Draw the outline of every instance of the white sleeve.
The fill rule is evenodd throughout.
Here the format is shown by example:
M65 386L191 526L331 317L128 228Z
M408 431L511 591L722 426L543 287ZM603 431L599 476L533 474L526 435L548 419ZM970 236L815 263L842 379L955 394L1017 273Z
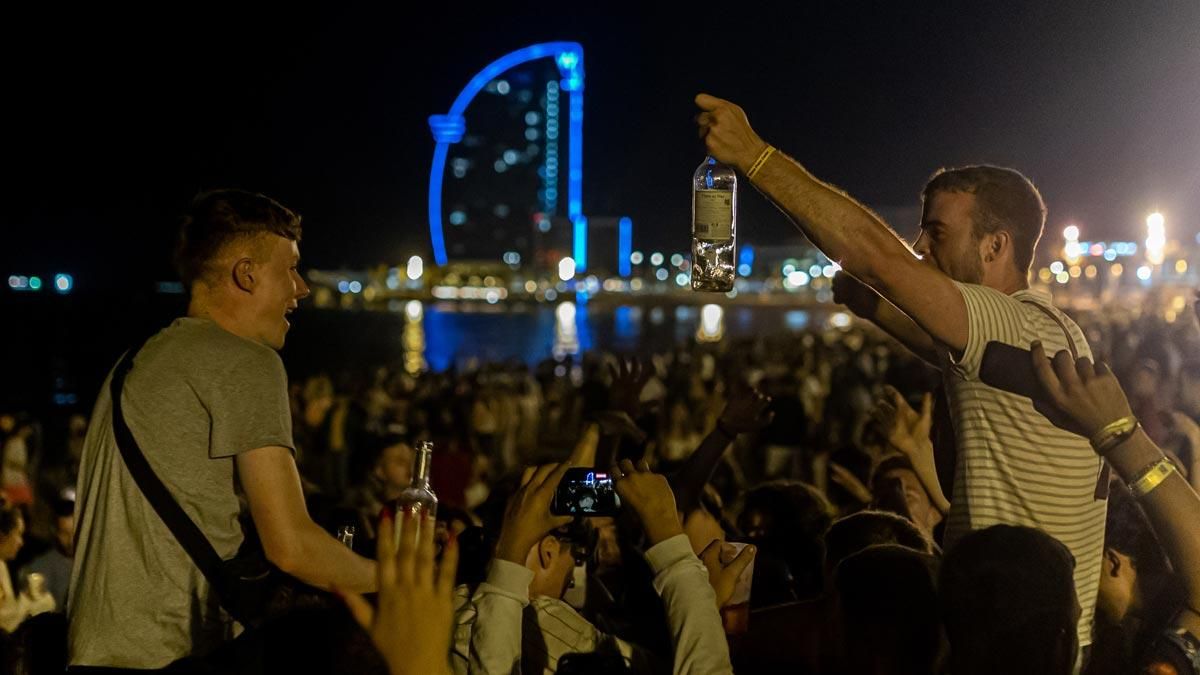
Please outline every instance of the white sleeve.
M985 286L955 282L964 299L968 316L968 339L961 358L951 361L952 367L959 376L971 381L978 379L984 351L988 342L995 341L1024 348L1029 346L1028 341L1022 339L1025 333L1026 309L1021 301Z
M674 648L673 671L675 675L732 674L731 659L716 600L705 566L693 552L686 535L680 534L657 544L646 552L645 556L655 574L653 585L664 601Z
M522 615L529 602L529 587L534 574L524 566L502 560L493 560L486 580L478 588L470 600L463 605L457 614L452 662L456 675L510 675L520 672Z

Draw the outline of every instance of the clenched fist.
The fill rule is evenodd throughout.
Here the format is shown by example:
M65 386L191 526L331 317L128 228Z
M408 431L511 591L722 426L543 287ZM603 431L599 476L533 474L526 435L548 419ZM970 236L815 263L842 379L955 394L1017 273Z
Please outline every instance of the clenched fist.
M695 103L702 111L697 118L700 136L705 142L708 154L721 162L732 166L745 174L768 145L753 131L742 108L731 102L705 94L699 94L695 99Z

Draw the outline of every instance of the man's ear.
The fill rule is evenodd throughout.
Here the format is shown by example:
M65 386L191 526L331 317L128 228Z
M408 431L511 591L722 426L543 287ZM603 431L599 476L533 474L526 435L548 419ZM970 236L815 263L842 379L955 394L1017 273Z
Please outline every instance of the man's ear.
M561 544L555 535L545 535L539 542L536 548L539 566L545 569L549 569L553 564L557 556L561 554Z
M256 284L255 275L255 267L253 261L249 258L240 258L235 264L232 271L232 278L235 285L241 290L248 293L253 293Z
M1112 577L1118 576L1121 572L1121 567L1123 562L1118 554L1112 548L1105 548L1103 552L1103 564L1102 573Z
M1006 249L1010 249L1012 244L1012 239L1009 233L1004 230L999 230L989 235L984 254L984 260L987 262L992 262L1000 258Z

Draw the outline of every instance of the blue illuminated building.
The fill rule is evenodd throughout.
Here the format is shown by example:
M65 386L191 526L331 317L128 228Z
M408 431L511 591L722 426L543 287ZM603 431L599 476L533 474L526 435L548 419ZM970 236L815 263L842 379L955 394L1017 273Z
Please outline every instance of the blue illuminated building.
M430 116L429 123L436 142L430 176L428 211L432 249L437 265L446 265L448 255L443 217L446 174L452 146L462 147L463 156L455 157L450 167L454 179L464 179L471 170L510 173L507 180L491 180L499 193L528 192L530 200L513 204L488 202L489 210L478 204L452 205L448 219L451 226L469 231L479 217L491 219L484 227L510 246L482 242L499 251L522 247L523 234L511 234L506 228L530 225L530 231L549 233L552 218L560 214L561 146L563 95L566 99L567 160L566 165L566 214L572 233L570 251L580 273L587 269L587 220L582 211L583 104L584 68L582 45L572 42L535 44L500 57L475 75L458 95L447 114ZM511 100L498 118L504 123L515 115L525 122L522 151L514 140L496 156L497 148L469 135L465 112L478 95L485 92ZM558 77L548 77L535 96L529 86L518 81L519 76L530 79L527 69L543 59L550 59ZM463 240L483 240L478 230ZM526 185L524 168L529 167L530 184ZM472 127L497 121L479 120Z

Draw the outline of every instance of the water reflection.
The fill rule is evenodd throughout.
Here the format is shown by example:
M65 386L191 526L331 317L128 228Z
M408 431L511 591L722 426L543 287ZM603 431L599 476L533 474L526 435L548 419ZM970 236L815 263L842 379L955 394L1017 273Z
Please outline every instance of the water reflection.
M405 370L409 373L414 375L427 368L425 356L424 308L420 300L411 300L405 306L405 322L402 334L403 356Z
M721 340L725 333L724 310L719 304L706 304L701 310L700 322L696 332L696 341L701 342L717 342Z
M568 301L564 301L558 305L555 311L555 336L553 350L554 357L560 359L568 355L577 355L580 350L580 344L576 322L577 310L575 303Z

